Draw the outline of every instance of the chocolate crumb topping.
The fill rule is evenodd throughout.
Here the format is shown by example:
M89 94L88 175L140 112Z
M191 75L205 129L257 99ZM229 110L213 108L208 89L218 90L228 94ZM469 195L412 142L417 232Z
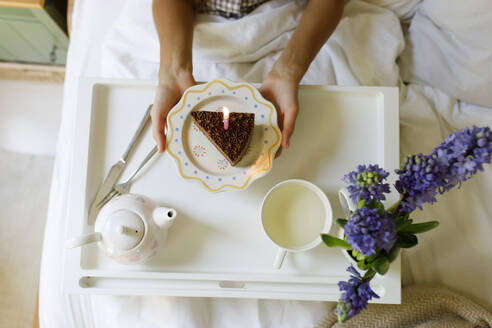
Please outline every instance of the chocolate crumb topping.
M191 112L192 120L233 166L237 164L243 156L249 144L253 131L255 114L251 113L243 113L231 112L229 118L229 126L227 130L224 129L223 116L223 112L199 111Z

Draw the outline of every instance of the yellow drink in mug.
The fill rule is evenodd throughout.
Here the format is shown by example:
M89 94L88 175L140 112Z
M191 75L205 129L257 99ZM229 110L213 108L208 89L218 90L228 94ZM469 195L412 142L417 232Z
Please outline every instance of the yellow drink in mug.
M270 240L280 248L274 262L274 268L279 269L288 251L292 252L305 251L313 248L321 242L321 233L328 233L332 223L332 210L328 199L322 190L315 185L307 181L294 179L284 181L276 185L268 192L263 201L261 209L261 217L263 229Z

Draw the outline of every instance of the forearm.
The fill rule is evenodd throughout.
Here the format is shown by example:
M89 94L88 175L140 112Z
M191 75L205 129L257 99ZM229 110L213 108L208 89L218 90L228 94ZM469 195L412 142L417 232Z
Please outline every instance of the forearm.
M160 43L160 61L159 80L166 79L169 74L178 75L184 73L192 73L192 53L193 23L194 15L192 7L188 1L178 0L153 0L153 16Z
M280 71L292 78L298 83L307 70L321 48L328 39L335 29L342 15L344 3L344 0L310 0L302 16L298 26L288 44L275 64L272 71Z

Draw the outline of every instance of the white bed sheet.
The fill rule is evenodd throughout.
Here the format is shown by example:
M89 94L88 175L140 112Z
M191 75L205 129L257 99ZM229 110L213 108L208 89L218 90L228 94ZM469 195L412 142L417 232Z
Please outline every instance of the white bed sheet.
M160 297L69 296L62 294L60 285L65 227L69 220L66 216L66 195L72 148L75 104L79 76L92 76L140 79L155 79L158 67L158 45L151 18L150 0L78 0L74 12L74 30L68 56L63 113L44 241L40 288L40 327L311 327L333 308L333 303ZM407 87L402 84L396 60L405 48L405 40L398 17L409 20L419 8L417 0L371 0L372 3L352 1L346 6L344 16L335 33L323 48L304 78L302 83L350 85L397 85L401 87L401 153L428 151L452 130L473 124L492 126L492 112L490 108L466 104L438 90L439 84L428 86L412 84ZM478 178L464 184L461 190L444 195L436 205L416 214L417 218L438 219L442 222L438 229L420 238L421 246L406 252L403 258L403 284L422 282L440 283L471 296L490 306L492 302L491 252L492 242L490 238L492 205L488 200L492 197L492 169L488 167ZM194 50L195 79L206 81L216 77L259 82L285 45L297 22L305 1L276 0L264 5L246 18L236 21L200 16L195 35ZM472 81L481 88L484 81L474 77L471 72L464 69L457 72L464 81ZM428 29L435 40L447 39L449 31ZM419 39L411 35L406 37L407 47L420 49ZM456 87L466 100L477 95L467 91L467 85ZM406 71L420 72L421 67L414 67L407 60ZM211 49L207 46L211 40L222 45ZM452 52L448 57L456 59L461 54ZM438 66L437 58L428 56Z

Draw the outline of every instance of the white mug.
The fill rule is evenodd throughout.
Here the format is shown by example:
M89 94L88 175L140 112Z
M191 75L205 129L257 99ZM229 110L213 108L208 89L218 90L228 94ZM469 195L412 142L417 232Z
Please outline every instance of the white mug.
M339 201L342 208L345 214L348 215L352 212L356 211L357 207L357 205L352 201L350 197L350 193L347 188L343 188L338 191Z
M321 234L329 232L332 222L332 211L330 203L324 192L315 185L310 182L303 180L293 179L284 181L271 188L264 198L261 207L260 216L264 232L273 243L279 247L273 266L276 270L281 267L287 252L297 252L310 250L318 245L321 241Z

